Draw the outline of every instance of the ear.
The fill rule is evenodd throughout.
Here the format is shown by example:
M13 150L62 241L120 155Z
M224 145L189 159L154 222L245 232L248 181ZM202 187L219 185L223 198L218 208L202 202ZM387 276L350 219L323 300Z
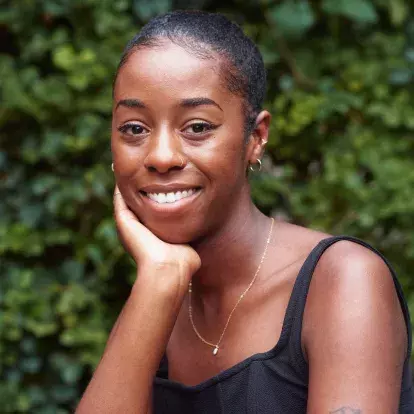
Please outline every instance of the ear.
M246 159L247 164L246 169L248 164L257 164L257 159L261 159L265 150L265 146L268 140L270 122L271 116L269 112L263 109L258 115L255 122L255 126L250 136L247 144Z

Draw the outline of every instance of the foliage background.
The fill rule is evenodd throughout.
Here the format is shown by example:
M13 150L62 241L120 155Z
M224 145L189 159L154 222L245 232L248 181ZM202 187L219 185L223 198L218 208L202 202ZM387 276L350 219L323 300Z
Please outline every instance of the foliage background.
M275 114L264 172L252 177L253 197L264 212L337 234L345 233L363 238L384 252L395 266L414 315L414 198L412 192L414 185L414 17L406 0L280 0L156 0L23 0L2 4L0 11L0 359L0 413L71 413L103 351L107 335L128 293L134 273L131 263L118 243L112 219L112 180L109 135L112 78L122 49L128 39L152 16L172 9L195 8L223 12L241 24L261 48L269 73L268 108Z

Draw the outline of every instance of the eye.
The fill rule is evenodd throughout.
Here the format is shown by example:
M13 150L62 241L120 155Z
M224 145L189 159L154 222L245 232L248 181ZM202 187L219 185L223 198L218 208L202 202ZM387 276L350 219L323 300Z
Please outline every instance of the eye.
M184 129L184 132L191 134L201 135L202 134L210 131L215 129L217 126L214 125L206 122L200 122L200 121L192 124L188 126Z
M120 126L118 129L121 133L132 136L142 135L149 131L141 125L139 124L131 123L127 123L127 124Z

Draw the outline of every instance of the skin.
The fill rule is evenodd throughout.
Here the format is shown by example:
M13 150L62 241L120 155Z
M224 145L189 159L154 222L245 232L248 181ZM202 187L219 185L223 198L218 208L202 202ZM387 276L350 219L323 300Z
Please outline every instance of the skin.
M266 258L256 281L233 315L218 355L213 357L210 349L196 337L189 322L187 286L191 278L193 285L193 316L198 329L207 340L217 340L237 299L250 282L259 264L270 228L270 221L252 203L246 173L248 166L261 158L268 136L270 114L263 110L257 117L256 126L246 145L243 138L242 97L230 93L223 84L221 59L199 60L177 45L165 41L160 47L134 51L120 71L115 85L112 132L112 148L117 186L114 197L115 217L121 241L137 264L137 278L130 296L111 333L104 355L78 408L77 413L151 412L151 384L162 355L168 353L170 379L189 385L198 384L256 353L271 350L279 338L286 307L298 272L308 254L319 241L329 235L282 222L275 223ZM303 321L302 344L310 369L308 413L396 413L399 398L402 367L407 345L404 321L388 268L377 256L361 246L348 242L339 242L326 251L314 272ZM165 188L172 185L201 189L181 208L152 204L141 191Z

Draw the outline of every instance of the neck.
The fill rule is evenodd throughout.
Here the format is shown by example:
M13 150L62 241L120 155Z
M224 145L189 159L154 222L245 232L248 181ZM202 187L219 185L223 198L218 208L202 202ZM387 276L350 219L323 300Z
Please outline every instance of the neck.
M250 195L242 202L237 204L236 211L232 211L228 219L219 231L193 245L200 257L202 265L198 272L194 275L192 283L195 294L200 297L222 296L232 290L247 287L254 275L260 262L270 230L270 220L258 210L251 200Z

